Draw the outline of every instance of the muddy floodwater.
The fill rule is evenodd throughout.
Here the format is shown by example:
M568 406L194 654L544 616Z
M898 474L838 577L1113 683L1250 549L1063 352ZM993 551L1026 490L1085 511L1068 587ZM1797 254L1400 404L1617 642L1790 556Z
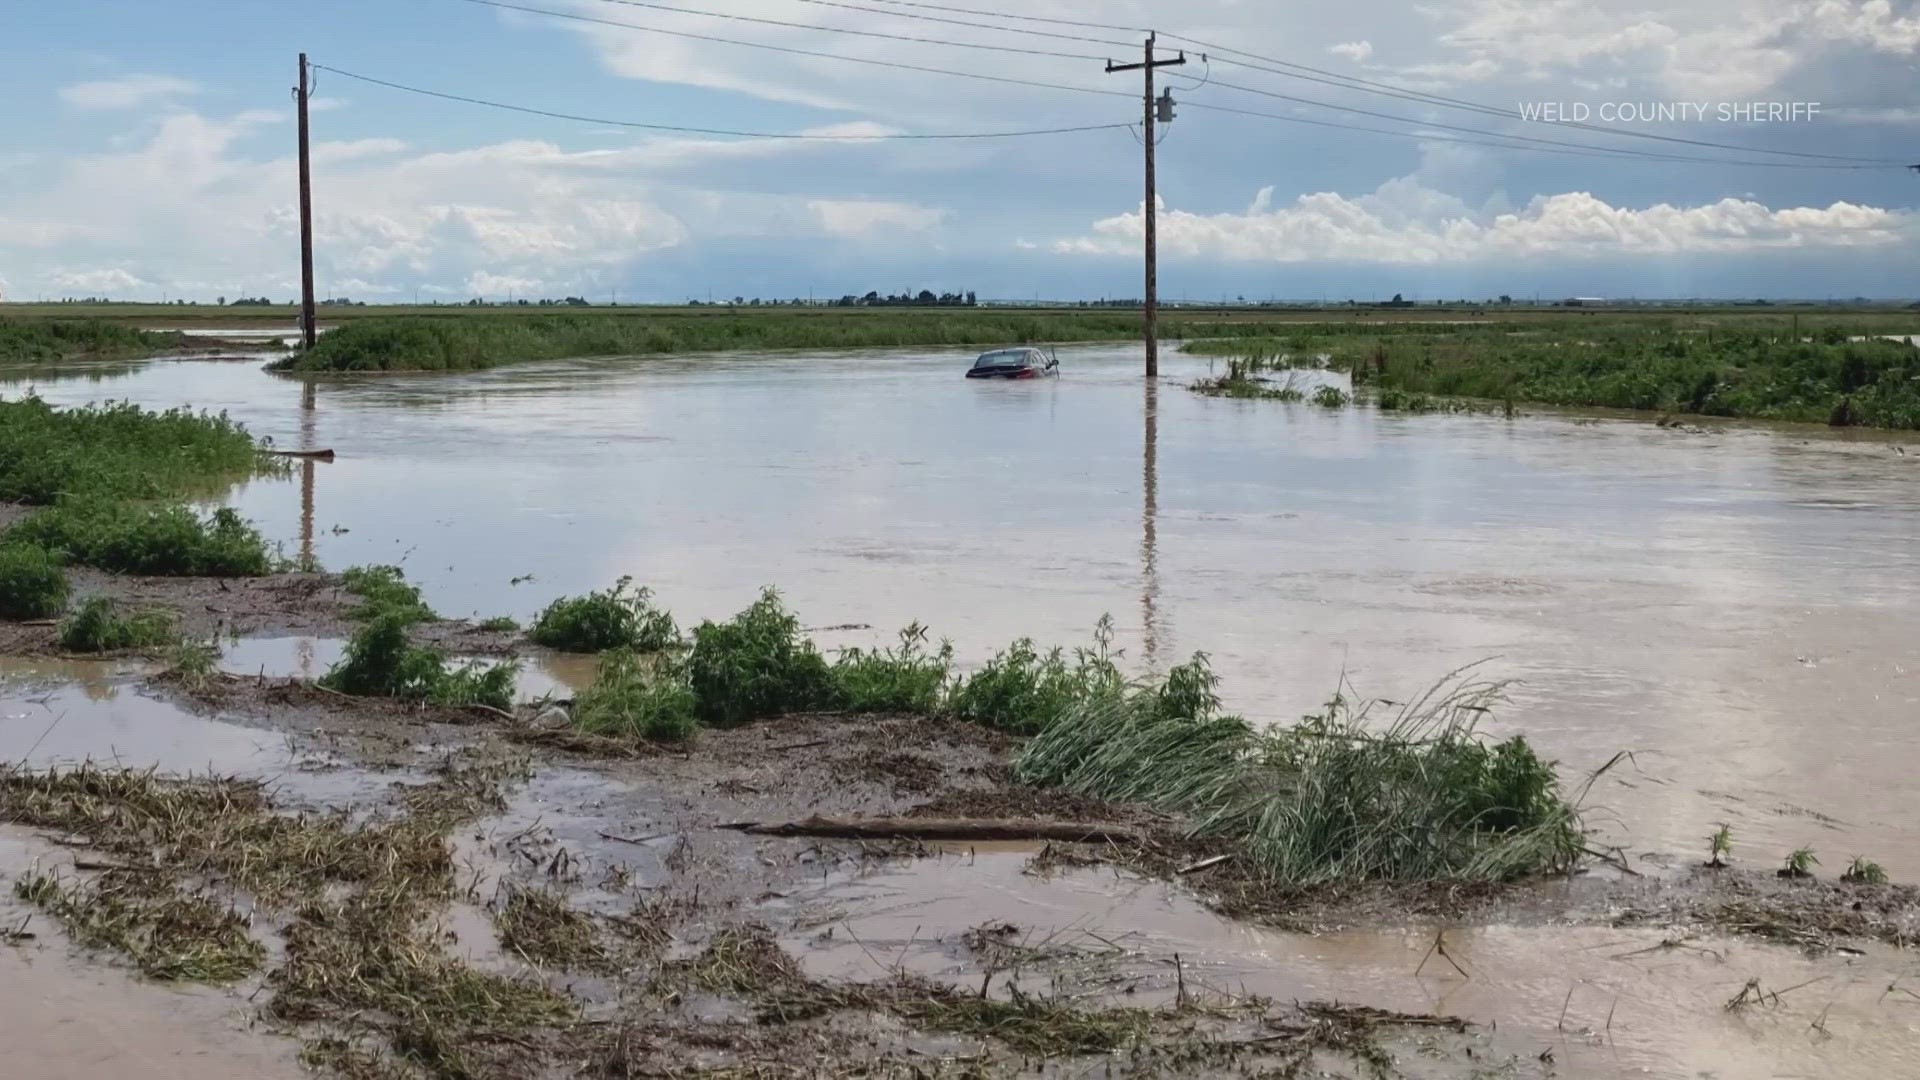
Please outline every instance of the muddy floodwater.
M234 490L229 500L293 554L308 549L329 567L400 562L443 613L530 617L551 599L635 576L688 624L743 608L761 585L776 584L826 645L875 643L916 618L952 639L968 665L1019 635L1072 646L1109 612L1131 666L1162 669L1199 649L1211 654L1229 704L1260 720L1288 720L1317 706L1345 677L1359 693L1403 700L1464 664L1514 684L1493 728L1524 731L1573 773L1634 752L1589 795L1596 823L1634 855L1701 853L1716 822L1733 825L1736 857L1759 863L1811 844L1831 872L1866 853L1903 881L1920 877L1920 735L1920 450L1896 435L1751 425L1662 428L1644 419L1595 415L1417 416L1202 398L1182 388L1209 363L1171 355L1161 386L1142 387L1137 347L1063 348L1060 380L977 384L960 378L970 355L924 351L573 361L466 374L320 383L307 410L301 386L239 363L183 361L35 376L34 389L57 405L109 399L225 410L282 448L334 448L339 460ZM229 670L304 673L337 654L337 643L273 645L228 658ZM529 687L576 685L586 672L528 665ZM30 384L0 376L0 394L20 395Z

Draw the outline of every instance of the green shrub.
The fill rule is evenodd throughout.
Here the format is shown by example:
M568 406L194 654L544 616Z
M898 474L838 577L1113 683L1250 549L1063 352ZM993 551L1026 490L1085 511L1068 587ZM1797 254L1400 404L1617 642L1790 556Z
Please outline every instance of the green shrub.
M354 696L403 698L453 706L484 705L505 711L513 708L517 664L488 666L473 662L449 671L446 657L438 651L413 645L407 640L407 629L412 621L404 611L386 611L374 617L351 638L344 658L319 681L323 687Z
M840 653L832 670L835 687L834 706L847 712L929 714L939 710L952 663L953 648L945 641L937 651L929 653L926 648L927 630L917 622L902 631L898 647L867 652L853 647Z
M204 518L184 505L152 506L92 499L64 502L21 521L0 538L4 544L33 544L64 555L70 562L123 573L202 576L262 576L273 570L273 560L260 533L230 508L222 508Z
M66 575L59 562L43 548L28 544L0 547L0 618L17 619L39 619L57 616L63 611L71 589Z
M95 596L87 600L60 628L59 644L64 649L74 652L112 652L137 649L154 649L178 643L177 621L171 613L157 611L142 611L128 617L119 616L116 603L107 597Z
M127 403L58 410L31 396L20 401L0 402L0 500L49 506L63 498L149 499L182 497L212 490L216 482L285 467L262 458L244 428L227 418L176 410L156 414Z
M650 668L634 651L616 648L603 654L595 683L575 698L573 716L576 727L591 734L640 739L655 742L680 742L693 738L698 728L696 699L683 665L666 660Z
M487 619L476 624L476 629L484 632L497 633L514 633L520 629L518 622L510 617L500 616Z
M397 613L410 622L433 621L438 617L425 602L418 587L406 582L402 569L396 566L369 566L351 568L342 573L343 585L347 590L363 598L363 602L351 614L355 620L369 620L388 613Z
M670 614L653 606L650 589L633 589L632 577L622 577L612 590L556 600L541 614L530 635L535 644L566 652L592 653L615 649L630 649L642 652L661 651L679 643L678 628Z
M1351 403L1351 396L1339 387L1331 385L1321 385L1312 395L1311 402L1318 407L1338 409L1345 407Z
M1096 629L1095 646L1076 650L1071 662L1059 647L1042 654L1030 639L1019 639L954 688L947 707L956 717L1015 734L1037 734L1072 707L1092 702L1117 699L1125 690L1125 681L1113 659L1111 619L1103 617Z
M769 587L754 604L727 623L705 622L695 629L693 647L687 662L688 681L696 696L699 719L714 726L733 726L756 719L834 707L835 699L832 671L812 643L801 635L798 620L784 608L777 592Z

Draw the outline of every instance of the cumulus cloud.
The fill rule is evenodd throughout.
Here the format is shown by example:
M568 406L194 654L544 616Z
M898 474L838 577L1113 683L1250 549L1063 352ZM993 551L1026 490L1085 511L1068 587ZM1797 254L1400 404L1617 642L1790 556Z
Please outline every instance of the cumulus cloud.
M1357 63L1364 63L1373 55L1373 47L1370 41L1364 40L1340 43L1328 48L1330 53L1348 58Z
M825 232L841 237L866 237L884 230L924 231L939 225L945 218L947 211L894 202L856 200L811 200L807 206Z
M61 100L71 107L89 110L107 110L141 108L174 102L197 92L196 84L186 80L162 75L135 75L114 79L84 82L67 86L58 91Z
M1452 197L1401 179L1357 199L1327 192L1299 196L1291 205L1275 207L1266 188L1244 212L1207 214L1173 211L1160 215L1161 252L1177 257L1268 263L1327 262L1434 265L1498 258L1668 257L1701 254L1754 254L1829 249L1888 249L1920 239L1920 214L1838 202L1829 206L1773 209L1753 201L1730 198L1690 208L1659 204L1644 208L1616 207L1584 191L1537 196L1521 209L1502 212L1475 211ZM1136 211L1093 223L1091 234L1057 241L1054 252L1073 255L1137 255L1143 242L1143 216Z

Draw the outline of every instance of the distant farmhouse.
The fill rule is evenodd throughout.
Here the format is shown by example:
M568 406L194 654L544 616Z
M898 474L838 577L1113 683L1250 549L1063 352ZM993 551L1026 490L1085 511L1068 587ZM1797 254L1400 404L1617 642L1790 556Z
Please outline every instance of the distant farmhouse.
M1605 298L1593 297L1572 297L1561 302L1563 307L1597 307L1606 306L1611 302Z

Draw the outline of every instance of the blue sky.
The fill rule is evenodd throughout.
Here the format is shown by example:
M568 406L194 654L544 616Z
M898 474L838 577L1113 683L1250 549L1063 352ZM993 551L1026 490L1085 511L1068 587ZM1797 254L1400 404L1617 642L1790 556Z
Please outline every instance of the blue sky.
M289 295L296 281L291 97L297 51L333 67L440 91L607 119L776 132L883 133L981 132L1130 122L1138 106L1124 97L1017 86L799 56L443 0L15 3L0 14L0 288L9 299L105 293L117 297ZM733 295L799 296L929 287L1007 298L1137 296L1141 150L1126 129L975 143L791 143L679 136L521 115L406 94L322 72L318 89L316 186L322 293L374 300L566 295L662 301ZM1685 156L1834 164L1608 136L1317 84L1225 61L1170 78L1182 111L1161 148L1163 287L1170 298L1531 295L1910 296L1920 293L1920 174L1897 169L1805 169L1521 152L1442 141L1480 138L1435 123ZM1615 123L1643 133L1806 153L1920 162L1920 5L1879 0L1355 0L1337 5L1172 2L955 0L957 6L1159 29L1275 60L1510 110L1524 104L1819 102L1819 116L1790 123ZM1137 76L1106 76L1099 58L1119 47L913 20L883 11L937 13L873 0L661 0L671 6L805 24L1080 54L1085 58L1028 56L729 21L596 0L513 0L592 19L1108 91L1135 92ZM1385 137L1208 109L1208 105L1395 130ZM1406 118L1384 121L1234 90L1261 89ZM1033 23L1026 27L1120 43L1134 34Z

